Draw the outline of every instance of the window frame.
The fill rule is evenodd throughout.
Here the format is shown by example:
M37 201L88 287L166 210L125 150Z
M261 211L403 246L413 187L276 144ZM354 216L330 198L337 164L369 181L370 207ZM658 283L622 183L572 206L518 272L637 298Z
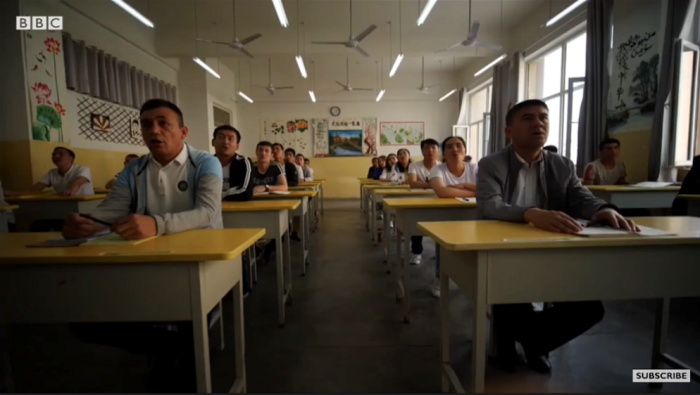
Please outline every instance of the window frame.
M469 98L469 109L467 129L467 153L469 156L472 149L472 137L470 133L477 132L476 146L473 159L476 163L481 158L485 156L488 150L488 131L489 123L486 118L490 119L490 114L493 90L493 80L489 79L472 90L468 92ZM481 118L477 120L472 120L472 101L474 96L480 93L486 89L486 111L481 113Z
M672 130L669 148L669 167L675 168L692 166L693 158L698 155L697 148L700 144L698 138L700 121L698 117L700 110L700 46L686 40L678 39L675 43L676 48L675 55L676 75L678 78L673 84L671 104L671 120ZM693 67L693 86L691 91L690 104L690 129L688 134L687 151L679 155L676 145L678 137L678 117L680 97L681 93L680 86L680 76L682 64L682 57L685 47L695 53L695 57ZM685 157L679 160L678 157Z

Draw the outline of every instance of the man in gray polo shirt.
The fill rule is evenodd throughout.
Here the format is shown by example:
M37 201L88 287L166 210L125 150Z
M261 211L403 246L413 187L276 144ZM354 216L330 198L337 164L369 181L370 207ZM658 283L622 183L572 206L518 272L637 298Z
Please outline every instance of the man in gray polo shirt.
M596 197L583 186L576 175L574 165L568 158L543 150L549 134L549 116L547 104L539 100L527 100L514 106L506 116L506 136L512 141L509 146L480 160L477 184L477 200L480 217L484 219L529 223L539 228L558 233L575 233L583 230L576 219L605 223L617 228L638 230L635 224L618 213L617 208ZM495 330L498 341L498 356L501 367L511 371L515 369L518 358L515 349L515 341L522 344L529 366L541 373L549 373L551 369L547 354L581 334L603 319L604 311L603 305L600 301L555 303L552 308L541 311L534 311L532 304L495 305L493 309Z

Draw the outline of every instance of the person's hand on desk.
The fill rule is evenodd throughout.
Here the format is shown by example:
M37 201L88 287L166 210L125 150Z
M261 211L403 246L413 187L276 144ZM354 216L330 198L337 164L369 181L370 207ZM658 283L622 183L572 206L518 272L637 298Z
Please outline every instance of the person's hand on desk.
M259 194L266 192L266 188L263 186L255 186L253 190L253 193L254 195Z
M577 233L583 230L580 224L575 220L563 212L545 210L533 208L526 211L525 216L525 221L532 223L535 227L552 232L572 234Z
M157 227L155 219L150 216L136 214L132 214L113 223L111 230L119 235L126 240L137 240L155 236L157 235Z
M78 214L71 214L66 219L63 228L62 234L65 239L79 239L89 237L96 233L104 230L104 228L99 226L91 219L83 217Z
M630 219L626 219L620 214L616 211L610 208L606 208L597 212L593 217L590 222L591 225L596 224L608 225L613 228L636 232L640 231L639 227Z

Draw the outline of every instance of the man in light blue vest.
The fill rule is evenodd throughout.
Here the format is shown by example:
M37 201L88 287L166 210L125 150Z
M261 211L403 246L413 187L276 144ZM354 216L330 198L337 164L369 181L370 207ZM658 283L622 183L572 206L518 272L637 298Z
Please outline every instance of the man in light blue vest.
M129 240L134 240L198 229L218 229L223 228L221 210L222 168L217 158L204 151L197 150L185 143L189 130L184 126L182 112L175 104L161 99L152 99L143 104L140 110L142 136L151 153L128 164L120 174L106 198L88 218L73 214L68 217L63 228L63 237L71 239L84 238L106 229L101 223L110 224L111 231ZM71 331L81 340L88 343L113 346L140 355L149 355L157 362L151 376L151 389L156 391L181 392L196 391L192 322L177 322L177 333L151 323L134 323L71 323Z

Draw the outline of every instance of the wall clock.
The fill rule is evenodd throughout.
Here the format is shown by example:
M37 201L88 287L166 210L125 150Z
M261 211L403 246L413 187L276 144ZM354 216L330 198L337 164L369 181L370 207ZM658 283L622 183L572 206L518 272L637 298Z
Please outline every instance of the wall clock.
M331 115L335 117L339 116L341 112L340 108L336 106L332 107L331 106L330 113Z

